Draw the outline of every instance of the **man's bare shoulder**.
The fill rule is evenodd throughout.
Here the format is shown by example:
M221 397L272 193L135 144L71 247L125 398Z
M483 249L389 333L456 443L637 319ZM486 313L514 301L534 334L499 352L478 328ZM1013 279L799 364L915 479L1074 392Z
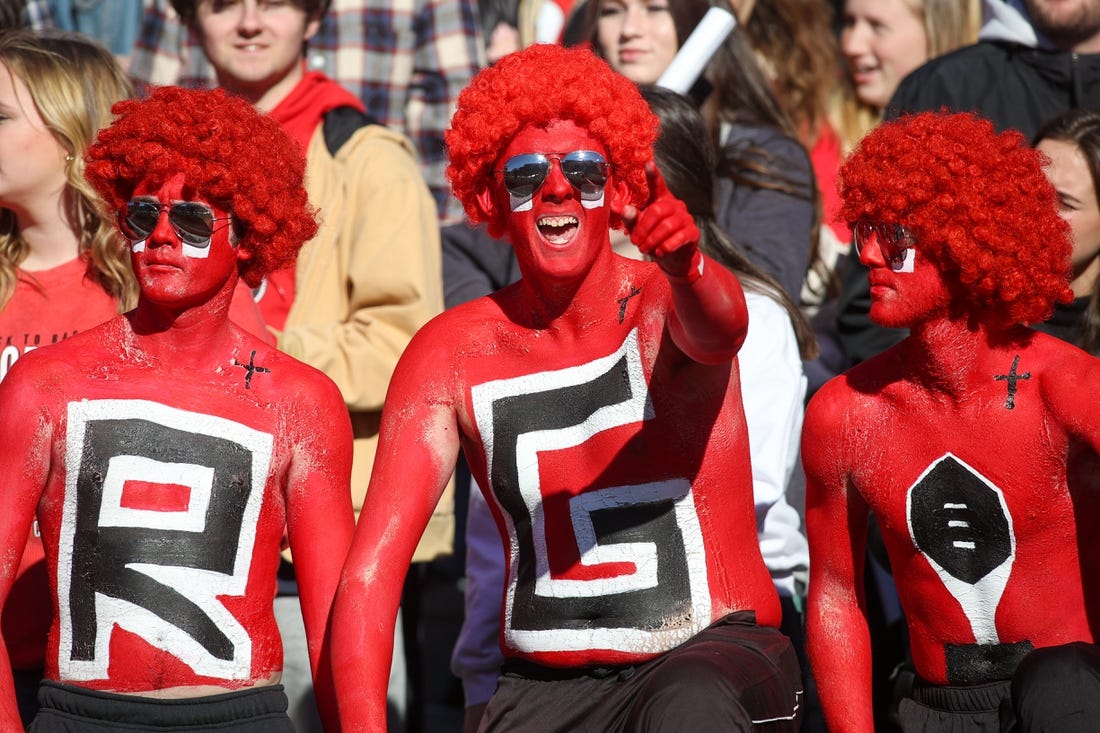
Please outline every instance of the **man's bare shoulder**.
M1029 372L1030 377L1039 381L1043 391L1048 397L1054 395L1065 396L1095 394L1100 388L1100 359L1061 339L1036 331L1026 345L1019 350L1020 359L1018 370Z
M512 323L504 310L517 286L513 284L493 294L477 298L453 307L436 316L417 332L417 338L444 345L452 344L457 348L472 342L483 342L487 336L498 331L500 327Z
M1051 378L1056 377L1053 367L1066 368L1072 368L1076 370L1090 371L1100 365L1100 360L1075 345L1054 336L1038 331L1032 331L1029 340L1018 350L1023 354L1035 360L1041 366L1048 368L1043 371L1050 372L1046 375Z
M818 390L807 407L807 421L813 415L818 419L834 420L839 417L875 409L886 402L890 386L897 383L902 376L893 357L884 353L854 366L830 380Z
M270 400L273 405L286 404L305 406L314 411L319 408L345 410L345 403L337 385L322 371L280 350L239 327L233 326L237 340L235 350L229 363L240 378L245 380L247 390L257 390L261 401Z

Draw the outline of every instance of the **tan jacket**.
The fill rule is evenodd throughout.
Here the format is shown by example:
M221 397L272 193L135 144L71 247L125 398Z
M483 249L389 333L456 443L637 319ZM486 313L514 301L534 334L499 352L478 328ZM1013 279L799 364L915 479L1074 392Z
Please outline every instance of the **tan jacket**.
M362 506L375 453L380 415L388 385L398 359L416 330L443 309L440 241L436 207L417 166L410 140L378 124L358 128L333 157L328 151L319 124L307 149L306 187L311 203L318 208L321 227L317 236L302 247L295 273L295 293L284 331L278 334L278 348L324 372L336 383L349 407L355 439L352 481L353 502L357 513ZM438 505L413 559L421 562L452 551L454 530L453 492L450 487Z

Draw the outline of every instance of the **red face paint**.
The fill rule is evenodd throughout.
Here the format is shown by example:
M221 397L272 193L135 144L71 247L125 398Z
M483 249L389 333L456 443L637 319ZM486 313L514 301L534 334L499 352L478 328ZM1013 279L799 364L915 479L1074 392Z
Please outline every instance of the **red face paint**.
M869 275L871 303L870 317L877 323L891 327L907 327L919 321L926 321L938 315L946 315L951 298L951 294L938 269L921 251L918 241L907 254L913 264L910 272L907 268L895 270L885 260L877 243L864 247L860 254L860 260L870 268Z
M612 178L607 181L602 205L582 200L581 194L563 175L559 161L551 161L549 174L530 200L517 207L503 183L500 172L495 172L492 182L493 199L500 212L504 212L508 237L512 243L524 275L554 281L577 281L585 275L601 252L609 248L608 235ZM526 153L561 154L581 150L595 151L606 158L607 153L600 141L571 121L557 121L546 127L524 127L511 141L499 157L494 169L499 171L508 159Z
M231 227L224 221L215 222L211 239L205 247L197 247L183 242L169 222L167 212L162 211L155 228L145 240L135 243L131 249L131 262L142 291L142 297L150 302L174 309L208 301L217 292L226 287L237 268L238 250L230 242ZM177 174L160 186L139 184L131 198L168 205L184 201L194 201L210 205L216 219L227 218L229 213L208 203L188 187L183 174Z

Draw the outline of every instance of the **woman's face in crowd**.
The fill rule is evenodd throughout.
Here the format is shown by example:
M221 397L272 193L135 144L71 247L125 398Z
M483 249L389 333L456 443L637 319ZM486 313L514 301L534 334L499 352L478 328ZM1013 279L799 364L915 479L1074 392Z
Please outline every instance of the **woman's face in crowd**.
M597 42L603 55L614 69L637 84L643 85L655 83L674 58L679 47L679 41L667 0L601 0L597 26Z
M67 183L65 168L67 151L48 128L38 112L26 84L0 63L0 206L13 209L18 217L21 212L56 203Z
M879 109L885 107L902 79L909 73L928 60L928 40L922 19L908 0L846 0L840 41L842 51L855 86L857 96L863 103Z
M1100 206L1097 201L1096 190L1085 156L1074 143L1062 140L1043 139L1036 147L1050 158L1050 162L1044 169L1048 178L1058 193L1060 201L1060 214L1070 226L1072 234L1073 291L1078 296L1087 294L1100 271ZM1077 282L1085 272L1089 272L1088 282Z

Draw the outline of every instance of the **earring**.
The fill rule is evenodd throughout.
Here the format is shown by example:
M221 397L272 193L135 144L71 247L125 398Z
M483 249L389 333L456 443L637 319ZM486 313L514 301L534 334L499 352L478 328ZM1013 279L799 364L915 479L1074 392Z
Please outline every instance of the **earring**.
M66 155L65 160L67 163L71 163L74 159L73 155L71 153Z

